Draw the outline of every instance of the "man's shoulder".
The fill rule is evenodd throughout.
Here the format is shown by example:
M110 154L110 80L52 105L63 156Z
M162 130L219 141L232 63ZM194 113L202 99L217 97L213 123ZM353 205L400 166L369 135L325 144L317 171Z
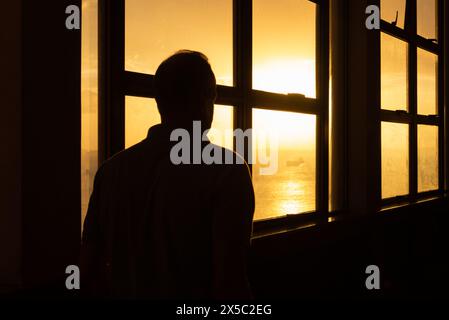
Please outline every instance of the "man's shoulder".
M236 152L225 147L220 146L212 143L209 144L213 146L214 152L212 155L207 153L202 155L203 157L203 163L208 161L214 164L226 165L230 168L248 167L247 163L243 156ZM215 156L215 152L217 152L219 156ZM210 159L206 158L210 157Z
M213 162L214 169L220 171L222 176L237 175L250 176L250 170L248 165L243 156L234 151L227 148L216 145L214 145L215 150L219 153L220 157L216 157Z
M148 147L148 141L144 140L136 144L115 154L108 159L103 163L99 169L99 171L107 172L122 166L124 164L129 162L138 157L142 157L145 151Z
M193 172L200 172L209 173L215 176L224 177L232 175L250 176L250 170L248 165L244 158L239 154L227 148L211 143L214 149L212 155L208 154L207 152L203 152L201 156L203 165L199 166L191 162L189 163L175 164L172 162L174 166L179 167L192 166ZM131 147L117 153L103 163L98 171L99 175L107 175L121 168L126 167L131 168L136 165L138 166L144 163L149 163L152 161L146 161L160 152L165 154L166 161L170 161L170 152L164 148L160 148L151 144L147 139Z

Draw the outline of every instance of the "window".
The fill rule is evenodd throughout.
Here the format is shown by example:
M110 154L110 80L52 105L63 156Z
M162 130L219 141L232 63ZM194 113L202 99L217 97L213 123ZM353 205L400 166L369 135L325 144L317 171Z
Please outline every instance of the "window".
M128 148L146 138L149 128L161 122L160 115L158 111L155 99L138 97L126 96L125 101L125 148Z
M213 143L232 150L233 148L233 141L234 119L234 109L232 106L220 105L214 105L214 115L210 131L209 129L208 136L209 140Z
M438 89L442 80L442 75L440 71L439 59L442 53L442 47L437 38L439 20L437 14L440 1L432 0L385 1L381 2L382 21L381 26L381 113L382 197L385 203L406 200L413 201L420 198L437 194L443 190L443 118L441 117L443 108L441 94ZM397 12L399 17L397 22L391 17Z
M418 192L424 192L438 189L438 127L427 125L418 125Z
M406 6L406 0L381 0L381 18L385 21L390 23L394 23L398 28L404 29L405 14Z
M307 0L279 0L275 2L268 0L253 0L253 89L282 93L299 93L312 98L316 97L315 83L316 49L316 32L315 28L316 12L316 4Z
M165 1L155 0L125 0L125 70L149 74L155 74L157 68L162 61L179 49L190 49L202 52L208 57L217 79L217 84L231 86L233 82L232 73L233 66L232 11L232 0L221 0L217 1L199 0Z
M381 149L382 161L381 165L382 171L382 198L389 198L397 196L407 195L409 192L409 147L408 143L409 129L407 124L388 122L382 122L381 127Z
M97 169L98 159L98 59L97 12L98 0L82 0L82 13L83 17L82 22L82 90L81 94L82 106L82 126L81 130L82 134L81 141L81 184L82 188L81 193L81 206L82 210L81 215L81 224L82 226L87 210L88 203L93 186L93 180Z
M317 4L307 0L284 0L275 2L267 0L253 0L252 87L257 90L249 92L259 96L264 108L260 109L257 104L250 105L253 131L253 155L254 163L252 171L256 200L255 220L260 220L312 212L317 209L316 201L317 173L316 169L317 153L317 115L301 113L303 105L302 101L307 102L307 98L316 99L317 95L316 89L317 41L316 32ZM261 168L272 164L262 164L259 158L268 152L260 149L265 147L265 143L259 143L261 139L272 139L276 134L277 156L276 172L272 174L261 174ZM263 92L283 94L272 96L287 101L289 95L302 95L297 101L292 100L292 108L283 108L269 103ZM321 107L316 106L316 112Z
M255 219L264 219L284 215L302 213L315 211L316 206L315 202L316 196L315 192L316 176L316 116L297 113L257 109L253 109L253 149L255 162L253 166L253 181L256 199ZM261 157L255 156L267 153L267 150L258 150L266 147L265 139L271 139L262 133L277 135L277 153L276 174L265 175L261 174L261 167L273 167L273 164L266 161L260 164ZM258 139L264 139L260 144ZM274 143L269 145L274 147Z
M431 40L436 39L437 25L437 0L416 0L417 4L417 31L418 35Z
M437 64L438 60L436 55L425 50L418 48L417 55L417 109L417 113L423 115L433 115L437 114Z
M212 128L209 137L213 142L233 149L232 129L253 130L252 150L243 156L248 160L251 155L255 154L252 170L257 205L255 219L289 222L310 215L326 215L328 210L328 146L326 137L328 122L328 87L329 83L328 60L328 14L327 1L292 0L271 1L267 0L244 1L240 0L185 0L174 3L151 0L120 0L102 2L104 35L102 49L101 113L100 152L103 159L145 138L148 128L159 121L152 83L156 69L161 61L179 49L199 50L208 56L217 79L217 97ZM279 145L278 168L272 175L260 175L261 169L271 164L264 161L272 145L262 142L271 140L270 132L276 132Z
M383 109L394 110L407 110L407 64L408 48L407 43L398 39L383 33L381 35L381 104Z

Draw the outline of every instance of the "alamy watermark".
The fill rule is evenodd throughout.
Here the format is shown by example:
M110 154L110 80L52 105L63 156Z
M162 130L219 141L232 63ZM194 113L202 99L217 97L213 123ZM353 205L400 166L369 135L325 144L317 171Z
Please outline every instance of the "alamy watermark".
M371 5L366 8L365 13L369 15L368 16L365 22L365 25L368 30L379 30L380 28L380 10L378 6L374 5Z
M66 277L65 285L68 290L79 290L80 288L80 270L78 266L74 265L70 265L66 267L65 273L68 274L67 279Z
M67 19L66 17L65 25L68 30L80 30L81 25L80 27L81 13L80 8L76 5L70 5L66 7L65 13L68 14Z
M374 290L372 289L379 290L380 288L380 270L378 266L376 265L370 265L366 267L365 272L368 276L365 281L365 285L368 290Z

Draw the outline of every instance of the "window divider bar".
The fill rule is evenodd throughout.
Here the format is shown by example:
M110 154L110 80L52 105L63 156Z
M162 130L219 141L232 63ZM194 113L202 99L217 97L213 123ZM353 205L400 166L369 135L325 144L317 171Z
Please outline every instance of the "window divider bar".
M234 106L237 110L242 103L242 98L240 95L240 93L236 88L232 87L218 85L217 88L217 96L216 103L219 104L230 105Z
M381 109L380 113L381 121L388 122L402 123L407 124L411 124L413 120L413 116L405 112L401 112L389 110Z
M437 103L439 119L438 140L438 166L439 188L441 194L443 194L445 189L445 177L447 174L447 166L445 166L445 161L447 161L447 146L448 142L447 135L445 139L445 127L446 129L445 117L447 114L447 110L445 113L445 95L444 84L445 74L444 70L446 63L446 58L444 54L446 41L445 39L444 14L445 7L444 0L437 0L437 36L439 44L438 56L437 83Z
M252 87L252 0L233 0L233 29L234 75L234 85L240 98L236 106L235 121L236 127L245 130L252 127L252 111L249 102L249 92ZM243 157L248 162L251 153L248 151ZM245 150L249 150L247 143ZM250 170L252 170L251 164L249 164Z
M332 94L328 93L331 100L331 111L328 107L329 117L329 154L332 154L332 160L329 156L329 162L331 167L329 172L330 190L330 196L329 211L336 215L347 210L348 199L347 184L347 172L348 168L347 153L347 101L348 97L347 86L347 71L348 21L347 1L329 0L329 11L330 15L329 20L331 25L329 33L330 47L329 67L330 71Z
M439 126L441 121L439 116L431 116L417 115L416 118L416 123L417 125L420 124L436 126Z
M409 189L410 197L412 202L416 200L418 186L417 177L418 168L417 159L417 121L416 117L417 113L417 45L413 42L408 42L408 103L409 113L412 117L411 123L409 126L409 182L410 184ZM412 34L416 34L417 26L417 7L416 0L408 0L408 11L409 29Z
M365 174L366 202L363 208L369 213L378 212L381 207L382 191L381 144L381 108L381 78L379 70L381 69L381 50L380 43L381 32L377 32L367 31L366 36L368 40L366 55L366 60L362 60L367 64L366 70L367 82L369 88L366 92L365 100L367 104L366 115L368 119L366 122L366 128L362 132L367 135L366 142L368 147L366 153L366 169L367 173ZM371 4L380 6L380 0L372 0L368 1L364 1L362 5Z
M302 97L281 94L275 93L256 90L250 90L249 101L250 105L256 107L269 108L275 110L284 111L288 111L304 113L309 114L322 114L321 105L319 100Z
M445 149L445 189L446 193L449 188L449 60L446 58L449 53L449 32L443 33L444 38L442 42L442 50L444 59L441 63L442 77L444 77L443 85L442 102L444 106L445 140L444 139ZM441 9L440 18L441 20L439 24L441 30L448 30L449 26L449 5L447 1L442 0L439 8Z
M418 115L414 116L410 114L395 111L387 110L381 110L381 122L388 122L408 124L422 124L426 125L439 126L441 122L440 117L436 116L432 116Z
M316 37L316 66L317 74L316 93L319 103L321 112L317 118L316 134L317 148L316 166L317 170L316 197L316 209L320 219L327 220L329 208L329 118L328 114L329 102L329 10L329 0L323 0L317 6L316 29L317 30Z
M124 148L124 109L125 99L121 84L121 79L124 68L125 22L125 0L100 0L98 13L99 23L99 106L98 129L99 164Z
M439 53L439 44L437 44L416 34L411 34L408 32L381 19L381 31L387 34L406 42L415 44L416 46L426 50L435 54Z
M418 192L416 198L416 202L418 202L427 198L433 197L437 197L441 195L441 194L440 190L432 190L428 191Z
M122 77L123 83L122 83L124 90L124 94L126 95L151 98L155 98L154 83L154 75L145 74L136 72L124 71Z

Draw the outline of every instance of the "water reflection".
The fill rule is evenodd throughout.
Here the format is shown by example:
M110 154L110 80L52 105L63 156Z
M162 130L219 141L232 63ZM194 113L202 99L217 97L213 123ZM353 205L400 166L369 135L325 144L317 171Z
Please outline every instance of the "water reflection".
M315 210L316 161L316 116L287 112L253 109L253 146L256 150L255 154L259 153L258 147L259 131L272 132L277 135L279 148L277 162L277 172L272 175L260 175L260 168L264 167L256 158L253 167L253 181L256 197L256 206L255 219L262 219L292 214L302 213Z

